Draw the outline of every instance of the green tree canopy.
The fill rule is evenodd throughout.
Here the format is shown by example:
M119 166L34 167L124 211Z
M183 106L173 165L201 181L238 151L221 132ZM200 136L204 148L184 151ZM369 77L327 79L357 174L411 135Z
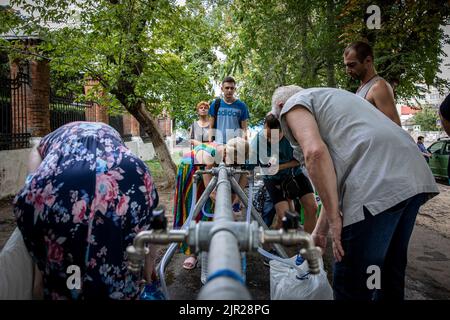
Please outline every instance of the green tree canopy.
M185 5L178 5L176 1L162 0L148 0L102 1L90 0L83 1L71 0L43 0L30 3L25 0L12 0L13 4L23 9L27 18L20 27L26 34L38 33L43 42L35 49L40 55L49 57L52 71L57 79L71 79L71 83L84 81L89 78L99 81L98 89L106 93L102 102L113 109L119 109L123 106L138 120L150 136L161 164L169 163L166 171L175 173L175 169L161 136L151 118L150 114L157 116L165 109L175 118L185 122L192 121L196 103L200 100L209 99L212 95L211 77L214 72L213 65L216 58L213 49L213 44L219 42L220 35L214 21L207 18L207 12L201 1L187 1Z
M369 42L374 48L376 66L378 73L392 83L397 82L396 95L400 98L409 98L422 95L421 89L417 84L433 85L440 89L447 87L448 82L437 76L443 55L442 46L450 41L444 35L442 26L447 24L450 13L449 1L440 0L431 2L426 0L409 1L335 0L313 0L309 1L287 0L266 0L255 2L250 0L220 1L221 20L230 41L223 43L222 47L228 58L222 66L223 73L233 74L240 80L241 96L251 107L253 122L258 121L270 107L270 98L273 91L277 86L295 83L304 87L325 86L338 87L352 91L356 90L358 84L345 74L342 55L345 47L352 41L361 40ZM367 8L374 4L379 6L381 11L381 29L369 29L366 24Z
M432 106L423 106L421 111L415 114L413 118L414 121L416 125L420 125L422 131L439 131L439 129L437 125L437 121L439 120L439 116L436 109L431 107Z

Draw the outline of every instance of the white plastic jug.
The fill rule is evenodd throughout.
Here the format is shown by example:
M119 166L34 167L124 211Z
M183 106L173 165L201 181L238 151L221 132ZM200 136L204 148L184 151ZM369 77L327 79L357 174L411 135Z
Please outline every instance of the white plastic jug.
M32 300L33 276L33 262L26 247L20 230L16 228L11 236L8 240L3 248L0 252L0 300Z

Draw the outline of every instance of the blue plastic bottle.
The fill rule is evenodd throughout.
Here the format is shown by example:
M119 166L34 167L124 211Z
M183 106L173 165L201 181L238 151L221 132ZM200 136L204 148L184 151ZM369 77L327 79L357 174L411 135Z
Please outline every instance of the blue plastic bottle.
M304 262L304 258L299 254L298 253L296 260L295 259L295 264L298 266L302 264Z
M140 296L140 300L166 300L164 295L160 288L159 281L153 281L152 283L148 284L146 284Z

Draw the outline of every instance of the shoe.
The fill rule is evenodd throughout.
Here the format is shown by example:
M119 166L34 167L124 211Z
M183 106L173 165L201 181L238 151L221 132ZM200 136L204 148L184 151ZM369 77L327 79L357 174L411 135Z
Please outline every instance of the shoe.
M197 258L193 256L190 256L184 260L183 264L183 268L187 270L192 270L192 269L196 268L198 262Z

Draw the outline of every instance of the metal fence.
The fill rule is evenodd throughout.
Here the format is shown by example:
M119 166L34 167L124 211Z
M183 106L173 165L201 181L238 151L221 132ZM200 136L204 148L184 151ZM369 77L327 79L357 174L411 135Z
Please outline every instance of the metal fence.
M123 116L121 115L110 115L109 118L109 125L118 131L121 136L124 137L124 133Z
M69 97L60 97L50 94L50 127L52 131L68 123L75 121L86 121L86 112L88 108L92 108L93 104L91 103L83 103L75 102L73 98Z
M9 150L27 148L30 146L30 139L31 135L27 131L27 111L26 94L27 90L26 86L30 83L28 75L20 69L15 78L10 78L8 75L0 74L0 150Z

